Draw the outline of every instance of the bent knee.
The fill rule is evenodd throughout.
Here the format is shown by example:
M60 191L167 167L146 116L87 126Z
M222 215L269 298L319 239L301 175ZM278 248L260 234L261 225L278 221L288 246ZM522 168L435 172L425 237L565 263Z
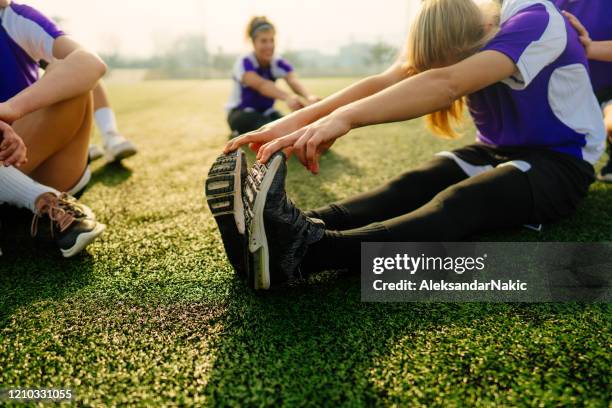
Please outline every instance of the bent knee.
M90 113L93 102L93 96L91 91L87 92L59 102L55 104L50 107L54 112L55 114L66 115L70 115L76 118L81 118L86 114Z

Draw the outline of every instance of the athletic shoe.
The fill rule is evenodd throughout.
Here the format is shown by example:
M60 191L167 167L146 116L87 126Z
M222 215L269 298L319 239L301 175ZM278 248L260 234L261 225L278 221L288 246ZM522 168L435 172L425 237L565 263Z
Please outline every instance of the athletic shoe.
M266 290L284 283L302 279L299 267L309 245L320 240L324 236L325 224L320 220L308 218L287 196L285 190L285 183L287 171L286 156L281 151L272 156L266 165L257 163L252 167L246 182L244 199L245 203L245 213L249 227L249 249L252 259L254 282L254 288Z
M134 144L121 135L117 133L108 133L106 139L104 149L105 147L105 158L107 163L111 163L120 161L128 158L133 156L138 152Z
M209 171L205 187L205 193L208 205L218 225L227 255L231 264L238 275L244 279L250 280L247 249L247 235L245 217L242 196L242 190L248 172L246 157L243 150L239 149L227 155L222 155L217 158Z
M65 201L69 203L73 209L76 217L79 218L84 218L95 221L96 217L93 211L87 206L78 201L76 198L66 193L61 193L58 199Z
M89 150L88 154L89 158L89 161L92 162L104 156L104 150L97 145L93 144L89 146Z
M43 217L49 219L51 237L58 246L62 254L66 259L77 254L102 234L106 226L86 217L83 206L77 205L71 200L62 195L58 196L51 194L46 194L39 200L42 200L32 221L31 234L34 237L38 236L38 221Z

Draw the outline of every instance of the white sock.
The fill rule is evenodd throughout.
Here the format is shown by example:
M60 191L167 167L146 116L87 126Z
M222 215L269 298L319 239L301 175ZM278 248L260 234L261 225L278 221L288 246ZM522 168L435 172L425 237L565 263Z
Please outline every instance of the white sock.
M8 167L0 166L0 202L19 207L28 209L35 213L36 209L35 205L37 198L43 194L51 192L59 195L58 191L50 187L45 186L38 183L12 166Z
M113 133L118 133L118 130L115 115L112 109L108 107L104 107L99 109L95 111L94 116L96 124L103 138L105 143L107 143Z

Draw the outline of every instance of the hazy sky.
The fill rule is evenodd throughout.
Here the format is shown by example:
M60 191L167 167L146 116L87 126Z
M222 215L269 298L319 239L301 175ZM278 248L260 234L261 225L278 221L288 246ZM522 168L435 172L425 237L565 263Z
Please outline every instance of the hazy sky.
M45 14L63 19L61 26L78 40L99 52L110 52L116 49L125 54L148 55L169 44L171 39L182 34L206 34L211 51L221 47L227 52L237 52L245 49L244 28L250 16L265 14L277 25L279 49L317 49L328 53L350 40L367 41L384 40L398 46L405 40L408 17L418 0L176 0L169 1L153 0L22 0L16 2L29 4L42 10Z

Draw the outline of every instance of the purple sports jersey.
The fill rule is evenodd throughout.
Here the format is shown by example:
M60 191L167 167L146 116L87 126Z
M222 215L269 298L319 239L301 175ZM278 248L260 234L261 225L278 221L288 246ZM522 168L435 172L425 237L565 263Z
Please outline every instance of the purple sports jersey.
M7 8L0 8L0 102L4 102L20 92L39 79L39 70L38 61L45 60L49 62L53 60L53 41L64 34L55 23L36 10L26 5L11 3Z
M579 19L589 32L592 39L596 41L608 41L612 40L612 1L608 0L552 0L558 7L575 15ZM606 62L589 60L590 67L591 79L596 93L607 88L612 88L612 62Z
M495 146L534 146L547 148L583 159L594 165L604 151L605 134L601 112L591 86L585 54L575 32L554 5L546 0L505 0L502 8L500 32L482 49L503 53L515 63L518 69L515 75L469 96L469 108L478 129L478 138L481 142Z
M284 58L274 57L269 67L261 67L258 62L254 54L249 54L238 59L234 67L233 74L234 88L230 100L226 106L227 111L234 109L252 110L266 114L273 110L275 100L265 96L253 89L244 85L241 81L247 72L254 72L263 78L273 81L281 78L285 78L289 73L293 71L293 68Z

